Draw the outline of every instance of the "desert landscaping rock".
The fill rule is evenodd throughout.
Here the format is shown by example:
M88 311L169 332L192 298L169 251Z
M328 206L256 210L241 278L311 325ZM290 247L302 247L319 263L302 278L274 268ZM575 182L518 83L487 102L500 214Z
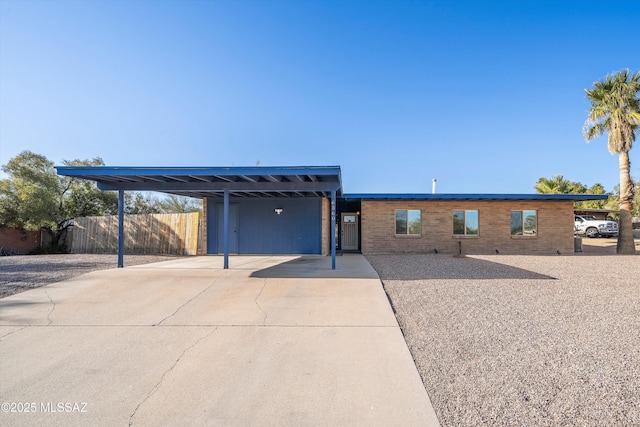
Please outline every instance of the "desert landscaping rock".
M32 255L0 257L0 298L5 297L31 289L69 279L93 271L113 268L117 268L117 255L105 254L57 254L53 255ZM176 259L176 256L164 255L125 255L124 266L131 266Z
M595 255L589 247L585 255L565 256L472 256L457 258L447 255L377 255L366 257L380 275L423 381L442 426L512 425L529 426L640 426L640 256Z

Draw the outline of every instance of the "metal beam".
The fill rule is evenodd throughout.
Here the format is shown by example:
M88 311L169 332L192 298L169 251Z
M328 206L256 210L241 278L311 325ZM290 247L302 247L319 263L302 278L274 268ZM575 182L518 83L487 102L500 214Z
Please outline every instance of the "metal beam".
M181 176L167 175L166 178L172 179L178 181L186 183L190 182L190 181L187 176L186 178Z
M165 180L161 179L151 176L142 176L144 177L140 177L144 180L148 180L161 183L166 182ZM140 182L138 181L137 181L135 182Z
M277 182L273 183L263 182L223 182L217 183L195 182L168 182L164 183L146 182L98 182L98 188L104 190L156 191L214 191L229 190L233 191L278 192L294 192L335 191L340 187L340 182Z
M223 215L223 240L224 264L223 268L228 270L229 266L229 204L229 189L224 190Z
M274 182L274 183L281 182L281 180L279 180L273 176L269 175L264 175L264 177L267 181Z
M212 180L204 177L195 175L196 176L190 176L190 178L191 178L205 182L212 182Z
M332 266L332 270L336 270L336 238L335 234L336 228L336 190L332 190L331 195L331 225L330 229L331 237L331 246Z

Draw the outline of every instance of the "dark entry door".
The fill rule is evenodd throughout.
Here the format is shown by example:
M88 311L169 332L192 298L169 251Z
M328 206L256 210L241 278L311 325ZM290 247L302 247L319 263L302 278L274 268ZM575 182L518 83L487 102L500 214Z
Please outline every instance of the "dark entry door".
M358 215L355 213L341 213L341 250L358 250Z
M239 206L236 204L229 204L229 220L228 224L229 230L229 253L238 254L238 216ZM217 253L224 253L224 208L221 204L217 206Z

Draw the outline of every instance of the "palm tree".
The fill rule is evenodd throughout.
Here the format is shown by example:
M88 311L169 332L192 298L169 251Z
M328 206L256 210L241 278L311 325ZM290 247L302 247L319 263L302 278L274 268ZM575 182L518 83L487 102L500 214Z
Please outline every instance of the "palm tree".
M640 72L631 75L629 70L623 70L615 74L610 75L601 81L595 82L593 89L586 89L586 95L591 103L591 108L588 113L588 118L585 122L583 130L587 142L596 137L608 132L608 148L611 153L617 153L619 157L620 189L619 203L620 207L620 220L617 254L635 254L635 247L632 226L632 206L634 195L634 186L630 176L630 169L629 152L636 137L640 123L640 100L638 96L640 89Z
M563 175L556 175L551 178L540 177L534 187L538 193L545 194L560 194L581 193L586 191L580 183L575 183L567 179L565 179Z

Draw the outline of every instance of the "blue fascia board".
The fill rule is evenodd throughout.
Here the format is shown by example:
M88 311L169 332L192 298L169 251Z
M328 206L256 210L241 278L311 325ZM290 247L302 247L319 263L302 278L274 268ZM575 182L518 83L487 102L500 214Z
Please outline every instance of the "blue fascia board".
M259 166L237 167L125 167L103 166L55 166L58 174L66 176L80 176L84 175L101 176L168 176L214 175L221 176L250 175L303 175L336 176L339 180L341 177L341 171L340 166L279 166L275 167Z
M427 193L423 194L416 193L408 194L397 194L389 193L385 194L377 193L373 194L361 193L359 194L344 194L342 199L375 200L406 200L443 201L447 200L454 201L510 201L534 201L538 200L553 201L571 201L594 200L607 200L609 195L581 194L436 194Z

